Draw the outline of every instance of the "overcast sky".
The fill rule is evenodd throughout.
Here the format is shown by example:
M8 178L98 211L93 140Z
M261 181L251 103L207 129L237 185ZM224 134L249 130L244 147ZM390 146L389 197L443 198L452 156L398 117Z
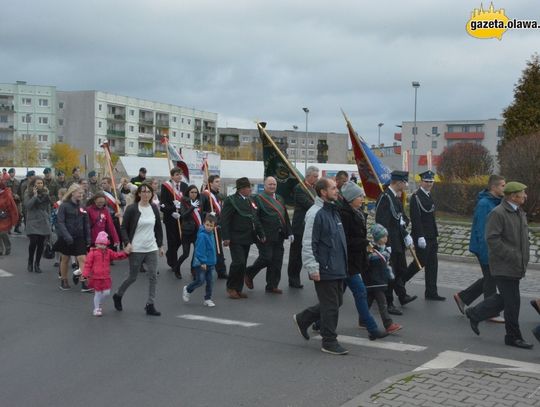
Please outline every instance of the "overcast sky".
M215 112L219 114L219 126L253 127L253 119L266 120L270 129L305 129L304 105L309 108L309 130L346 132L340 106L348 113L357 131L371 144L377 141L377 123L383 122L382 140L391 143L396 124L413 119L415 94L410 81L419 81L417 120L443 120L499 118L502 111L512 100L513 88L530 56L539 49L540 31L507 31L501 40L481 40L470 37L464 28L473 8L480 6L480 1L454 0L361 1L357 0L310 1L282 0L213 0L95 0L89 1L19 0L3 2L0 29L0 82L7 83L24 80L31 84L54 85L60 90L100 90ZM495 0L495 8L504 8L510 18L540 20L540 1Z

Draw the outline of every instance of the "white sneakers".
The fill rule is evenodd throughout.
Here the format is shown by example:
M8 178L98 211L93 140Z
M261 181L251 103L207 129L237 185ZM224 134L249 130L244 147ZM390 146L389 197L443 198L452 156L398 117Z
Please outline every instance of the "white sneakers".
M183 289L182 294L182 298L185 303L189 302L190 298L190 294L187 290L187 286L184 286Z
M217 305L210 299L204 301L204 306L210 307L214 307Z
M93 310L93 315L97 317L101 317L103 314L102 309L100 308L98 308Z
M73 275L76 276L80 276L82 273L81 269L79 268L77 268L77 269L73 271Z

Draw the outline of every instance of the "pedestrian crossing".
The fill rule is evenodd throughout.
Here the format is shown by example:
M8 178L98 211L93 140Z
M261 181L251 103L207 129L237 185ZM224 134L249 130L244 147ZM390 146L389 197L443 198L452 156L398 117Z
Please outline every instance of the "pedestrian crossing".
M6 271L2 269L0 269L0 277L12 277L13 275L13 274Z

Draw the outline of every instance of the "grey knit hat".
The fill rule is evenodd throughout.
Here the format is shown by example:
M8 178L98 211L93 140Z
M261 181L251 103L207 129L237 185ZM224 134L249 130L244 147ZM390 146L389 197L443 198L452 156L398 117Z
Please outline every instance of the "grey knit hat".
M351 202L355 199L360 196L364 197L365 193L363 189L356 184L350 181L346 183L341 187L341 193L343 197L346 201L350 203Z
M383 237L388 235L388 232L386 228L380 224L375 224L371 227L370 232L372 235L375 242L379 241Z

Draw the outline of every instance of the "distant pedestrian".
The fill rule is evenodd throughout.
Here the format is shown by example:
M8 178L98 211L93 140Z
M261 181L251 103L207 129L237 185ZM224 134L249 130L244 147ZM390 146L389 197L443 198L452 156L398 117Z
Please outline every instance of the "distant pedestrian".
M94 289L94 302L93 315L98 317L103 315L103 303L106 297L110 295L110 290L112 285L110 265L113 260L119 260L127 258L128 254L124 251L118 252L112 250L107 247L110 243L106 232L101 230L95 240L95 247L91 249L87 257L82 275L83 279L88 280L87 286Z
M88 213L91 232L91 244L94 245L97 237L100 232L107 232L107 235L111 237L112 244L118 246L120 242L113 220L107 207L106 198L103 192L98 192L88 201L88 205L86 209Z
M0 180L0 244L3 245L2 255L9 255L11 252L11 243L9 237L9 230L17 224L19 217L17 206L13 198L13 195L11 191L7 186L5 181Z
M208 214L205 219L204 224L199 228L195 245L195 250L192 265L196 274L195 280L188 285L184 286L182 296L184 302L189 302L190 296L196 288L201 287L206 281L206 287L203 305L209 307L216 306L212 299L213 281L217 259L216 243L214 235L214 231L217 221L215 216Z

